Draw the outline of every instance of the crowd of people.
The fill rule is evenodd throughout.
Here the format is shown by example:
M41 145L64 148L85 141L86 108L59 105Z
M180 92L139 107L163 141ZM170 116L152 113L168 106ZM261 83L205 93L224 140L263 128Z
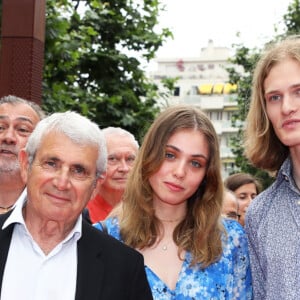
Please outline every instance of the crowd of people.
M46 115L38 105L24 99L10 95L0 99L0 300L28 299L92 299L158 300L219 299L291 300L300 299L299 245L300 207L300 160L298 156L298 136L300 140L300 37L293 36L269 45L261 55L254 69L250 105L245 124L245 155L253 166L269 172L275 179L272 185L263 190L261 182L254 175L239 172L222 179L218 137L212 123L202 110L191 105L173 105L162 110L151 124L140 145L132 133L118 127L101 128L95 123L78 113L70 111Z

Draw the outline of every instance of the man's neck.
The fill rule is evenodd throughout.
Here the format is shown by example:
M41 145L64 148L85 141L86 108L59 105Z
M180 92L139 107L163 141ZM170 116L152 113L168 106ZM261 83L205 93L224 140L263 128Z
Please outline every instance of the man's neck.
M10 176L10 174L8 174L0 173L0 214L3 210L5 211L9 209L9 207L13 206L16 201L21 194L25 187L25 185L19 175L14 174L14 176Z
M23 208L23 216L28 230L34 239L41 249L46 255L50 253L61 241L63 241L73 228L75 226L76 220L69 221L67 220L59 221L41 217L31 208L31 203L30 205L29 200Z

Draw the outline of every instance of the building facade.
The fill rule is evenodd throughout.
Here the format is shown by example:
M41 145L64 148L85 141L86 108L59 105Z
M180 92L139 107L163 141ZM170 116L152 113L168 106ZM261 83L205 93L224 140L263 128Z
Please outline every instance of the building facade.
M151 72L150 76L162 89L161 80L165 78L177 78L174 94L167 101L163 100L160 103L161 107L170 105L184 103L194 105L202 109L208 116L212 122L215 128L219 138L222 164L222 175L224 179L227 176L235 169L234 158L230 145L231 137L237 134L238 129L232 126L231 118L234 112L238 110L236 98L237 85L229 83L229 77L226 68L231 66L228 60L230 57L230 49L223 47L215 47L212 41L208 41L208 46L201 50L199 57L193 58L175 58L157 59L157 70Z

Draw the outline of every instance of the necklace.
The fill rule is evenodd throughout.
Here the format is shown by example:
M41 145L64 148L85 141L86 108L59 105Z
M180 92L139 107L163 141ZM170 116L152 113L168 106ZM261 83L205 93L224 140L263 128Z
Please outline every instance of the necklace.
M173 241L168 240L170 241L165 241L165 243L164 243L160 246L163 251L167 251L168 250L170 245L172 242Z
M4 207L0 206L0 209L5 210L3 211L8 212L14 205L15 204L8 206L9 207Z
M168 244L166 244L162 246L162 250L165 251L168 249Z
M173 219L162 219L158 218L159 221L163 222L172 223L177 222L182 220L184 218L179 218L175 219L171 220Z

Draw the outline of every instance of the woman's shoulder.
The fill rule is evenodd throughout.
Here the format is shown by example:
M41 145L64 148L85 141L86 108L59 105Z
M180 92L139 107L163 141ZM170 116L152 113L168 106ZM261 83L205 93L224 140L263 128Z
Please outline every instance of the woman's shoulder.
M245 232L243 226L237 221L232 219L226 218L222 218L222 223L224 227L225 233L226 236L233 237L243 237L245 236Z
M238 252L243 253L246 255L248 253L247 246L248 248L247 237L244 228L237 221L229 219L224 218L222 221L224 226L225 232L222 237L223 245L224 249L224 253L228 255L233 255Z
M98 223L93 224L94 227L118 239L119 240L121 240L120 235L120 231L118 219L117 217L110 217L112 218L108 218L102 221L96 222Z

